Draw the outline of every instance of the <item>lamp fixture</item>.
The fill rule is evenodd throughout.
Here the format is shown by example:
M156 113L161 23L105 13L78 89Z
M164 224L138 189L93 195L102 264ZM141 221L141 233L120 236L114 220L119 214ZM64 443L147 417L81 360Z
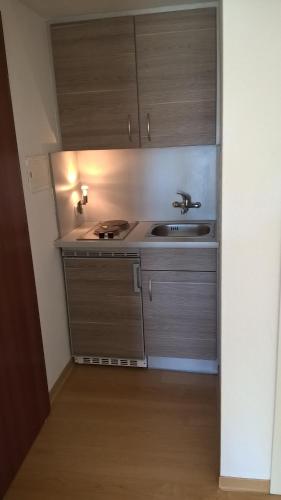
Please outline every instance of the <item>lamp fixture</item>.
M87 185L82 185L81 188L82 193L82 197L81 200L78 201L77 206L77 212L80 214L84 213L83 212L83 206L87 204L88 202L88 191L89 189Z

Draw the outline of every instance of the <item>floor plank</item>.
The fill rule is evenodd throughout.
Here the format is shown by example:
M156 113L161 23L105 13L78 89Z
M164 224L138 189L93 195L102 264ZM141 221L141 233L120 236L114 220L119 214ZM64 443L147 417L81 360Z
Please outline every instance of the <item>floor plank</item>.
M84 366L76 366L54 403L52 412L7 494L4 500L193 500L260 500L268 496L261 495L221 492L217 488L219 469L219 446L217 396L217 377L213 376L153 370Z

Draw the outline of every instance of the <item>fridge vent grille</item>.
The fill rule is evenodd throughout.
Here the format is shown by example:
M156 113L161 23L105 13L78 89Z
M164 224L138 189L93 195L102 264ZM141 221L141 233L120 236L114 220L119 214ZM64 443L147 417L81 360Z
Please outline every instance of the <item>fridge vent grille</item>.
M140 368L147 368L147 359L139 360L135 359L117 358L105 357L83 356L74 356L74 361L79 364L101 365L112 366L120 366Z
M135 251L108 251L86 250L69 250L63 249L62 253L63 257L83 257L88 258L86 257L103 258L138 258L139 256L139 252Z

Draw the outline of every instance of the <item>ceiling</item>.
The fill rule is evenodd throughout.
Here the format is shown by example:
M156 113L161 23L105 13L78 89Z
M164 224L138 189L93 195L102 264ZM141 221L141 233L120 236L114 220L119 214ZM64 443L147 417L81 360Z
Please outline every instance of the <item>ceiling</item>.
M21 0L25 5L35 10L38 14L47 19L52 20L83 16L98 16L103 14L116 13L124 11L138 11L144 9L150 9L169 6L173 7L191 4L194 3L194 0L46 0ZM195 4L202 3L206 3L206 0L195 0Z

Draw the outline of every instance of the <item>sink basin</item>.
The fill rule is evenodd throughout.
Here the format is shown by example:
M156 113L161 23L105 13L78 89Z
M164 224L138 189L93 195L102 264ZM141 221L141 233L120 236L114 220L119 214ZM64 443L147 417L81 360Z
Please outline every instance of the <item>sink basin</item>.
M191 237L189 238L202 237L207 235L210 233L211 229L210 225L203 223L185 223L173 224L161 224L153 226L150 231L150 236L167 237Z

